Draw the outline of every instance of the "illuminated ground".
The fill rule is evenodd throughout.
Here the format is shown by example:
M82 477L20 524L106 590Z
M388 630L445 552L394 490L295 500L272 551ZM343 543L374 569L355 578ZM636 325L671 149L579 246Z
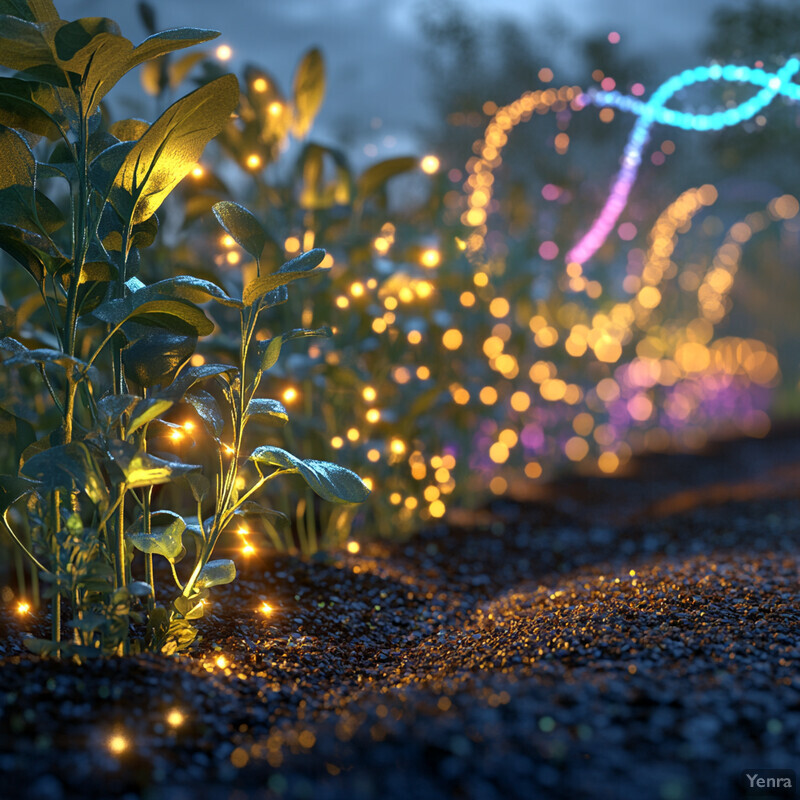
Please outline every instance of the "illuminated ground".
M432 529L409 544L307 564L289 558L254 566L216 602L199 652L183 660L144 657L81 668L19 658L19 619L3 618L0 771L16 781L10 797L248 798L263 797L657 798L664 800L738 797L731 782L743 769L794 767L800 733L799 540L800 438L777 438L731 445L708 457L664 457L646 462L631 479L565 481L542 503L500 503L466 527ZM264 597L275 607L268 617L257 610Z

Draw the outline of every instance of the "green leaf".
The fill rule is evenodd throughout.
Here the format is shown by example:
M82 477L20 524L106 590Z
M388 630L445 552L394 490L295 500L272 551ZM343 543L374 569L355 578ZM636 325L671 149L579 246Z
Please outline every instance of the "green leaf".
M29 350L13 339L6 337L0 341L0 349L10 349L15 354L3 362L5 366L20 365L31 365L49 363L54 363L65 368L69 366L80 367L87 367L86 363L61 351L47 348L40 348Z
M6 14L20 18L30 22L55 22L59 21L59 16L51 0L0 0L0 14Z
M14 226L28 232L44 237L48 251L56 250L53 242L49 240L49 236L64 225L65 221L63 216L58 208L48 197L37 190L32 191L15 185L0 189L0 218L5 226ZM34 211L33 200L36 206Z
M129 119L120 120L112 124L108 131L121 142L139 140L150 127L150 122L136 118L127 118Z
M7 475L0 475L0 513L3 513L18 500L36 489L36 484L26 478Z
M52 52L43 32L45 26L16 17L3 14L0 18L0 65L16 70L21 71L46 65L52 65L54 61Z
M314 119L323 101L325 89L325 68L323 58L319 49L313 48L304 55L295 73L293 84L294 106L293 134L299 138L304 137L310 129Z
M175 332L185 334L208 335L214 330L214 325L197 306L187 301L157 296L145 289L134 293L125 298L109 300L94 309L93 314L99 319L112 325L116 325L129 321L166 328Z
M130 488L137 488L167 483L190 472L201 470L200 466L165 460L154 456L142 450L137 450L131 445L121 442L113 442L108 445L108 450L111 461L122 473L122 481Z
M133 51L133 44L120 34L119 26L112 20L101 17L88 17L69 22L61 26L54 36L53 42L59 66L66 72L75 74L80 77L75 88L80 99L80 112L87 117L94 113L103 98L128 70L126 66Z
M182 518L176 517L169 526L153 528L150 533L138 531L126 533L126 537L135 548L143 552L160 555L172 561L179 556L183 548L182 535L186 525Z
M206 51L199 51L187 54L176 60L169 63L167 69L169 87L174 90L179 86L191 71L194 66L204 60L208 55Z
M101 398L96 402L99 410L104 427L109 428L115 425L124 414L132 410L139 401L138 396L127 394L120 395L108 395Z
M247 252L255 259L259 260L267 240L265 231L254 215L241 205L230 201L223 201L213 205L213 211L219 223L228 234Z
M299 205L303 208L311 210L328 209L335 205L345 205L349 203L352 195L352 175L346 159L342 151L312 143L304 147L297 162L297 170L302 178L298 200ZM334 175L331 180L326 180L326 175L329 171L326 166L326 159L333 161Z
M144 290L139 290L159 295L167 296L185 300L195 303L202 303L212 299L226 306L238 308L242 307L241 301L230 297L225 291L213 282L188 275L180 275L175 277L162 280L151 285Z
M66 122L60 103L52 86L42 82L12 77L0 77L0 123L13 128L21 129L46 137L52 141L60 138L58 123L65 127Z
M140 337L122 350L122 357L126 376L145 388L149 388L155 385L169 384L179 367L191 357L196 347L197 337L193 335L185 335L166 332L153 332Z
M289 519L285 514L274 509L268 508L254 501L248 500L236 509L234 513L234 517L245 517L254 516L265 517L269 519L276 519L282 522L288 523Z
M239 369L231 365L215 364L205 364L197 367L189 367L183 370L167 388L160 392L159 396L170 398L177 401L182 399L188 389L197 383L219 375L228 374L237 374Z
M316 330L304 329L295 329L257 344L257 350L260 354L261 362L260 366L262 371L268 370L278 361L283 344L287 341L294 339L315 336L329 337L332 336L330 327L324 326Z
M4 155L0 161L0 189L15 186L30 187L31 191L35 188L36 180L36 162L32 152L26 140L16 131L0 124L0 151Z
M222 585L230 583L236 579L236 568L234 562L229 559L219 559L210 561L203 567L199 575L195 584L195 589L209 588L218 585Z
M209 480L201 473L191 473L184 476L189 486L193 496L196 502L201 503L207 495L211 488Z
M68 444L51 447L32 456L25 462L22 468L23 473L40 484L41 488L47 491L62 489L72 490L74 484L76 488L84 492L101 510L107 507L109 497L104 478L95 459L85 444L81 442L73 442Z
M357 193L356 202L363 204L365 199L383 187L391 178L416 168L419 162L417 158L411 157L400 157L382 161L367 168L359 177L356 184Z
M219 438L223 432L224 426L224 419L215 398L209 393L199 389L195 389L186 393L184 397L185 402L191 405L195 410L212 436Z
M292 281L304 277L322 262L326 254L323 249L316 248L298 256L285 264L274 273L256 278L249 283L244 289L242 301L245 306L251 306L255 304L263 297L271 291Z
M257 463L276 466L286 471L299 473L314 492L324 499L337 503L361 503L369 496L370 491L360 478L353 472L341 466L328 462L313 460L302 460L282 449L272 446L258 447L251 455L249 459Z
M257 399L255 398L250 400L245 412L245 419L247 420L254 417L271 422L277 422L281 424L288 422L288 413L282 403L273 399Z
M148 398L140 401L136 407L134 413L126 431L128 436L154 419L173 405L172 401L166 399Z
M156 33L146 39L134 49L126 65L126 72L145 61L156 58L171 52L215 39L221 34L217 31L206 29L199 29L182 27Z
M130 150L115 178L110 197L112 203L123 220L136 224L142 222L154 213L172 190L195 166L208 142L221 130L237 106L239 97L238 83L234 75L226 75L201 87L175 103L167 109Z

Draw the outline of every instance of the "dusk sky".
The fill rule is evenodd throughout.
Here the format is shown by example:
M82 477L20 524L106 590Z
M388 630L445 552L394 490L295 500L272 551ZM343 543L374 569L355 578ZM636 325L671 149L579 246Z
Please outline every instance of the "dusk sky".
M419 17L438 6L429 0L308 0L248 2L241 0L174 0L156 4L159 28L186 26L211 28L223 32L216 44L227 43L234 49L233 68L250 61L264 67L287 89L296 63L303 52L314 44L322 48L328 67L328 93L314 132L317 138L335 138L344 120L349 120L348 128L365 131L358 139L360 146L373 141L385 156L416 145L415 133L429 119L430 107L421 50L424 43L419 31ZM561 63L541 65L553 67L558 81L560 71L569 73L577 42L583 37L618 31L627 53L642 55L666 72L695 65L715 7L741 8L747 6L747 0L676 0L664 4L639 0L565 0L556 6L547 0L453 0L473 20L511 19L533 39L541 38L544 26L556 20L567 33L565 40L552 43ZM110 16L119 22L125 35L136 43L146 36L133 2L113 3L108 0L62 0L56 3L63 17ZM377 132L369 128L371 120L383 121ZM387 147L383 139L390 134L397 141Z

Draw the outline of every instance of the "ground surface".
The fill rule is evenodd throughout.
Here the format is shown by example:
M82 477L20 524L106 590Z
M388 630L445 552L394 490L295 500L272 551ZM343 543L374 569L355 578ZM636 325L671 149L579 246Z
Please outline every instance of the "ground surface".
M570 479L531 501L498 503L459 526L432 528L411 542L310 563L287 557L251 566L235 584L218 591L198 652L180 660L147 656L77 667L21 656L20 632L36 625L0 611L0 797L248 800L252 798L614 798L693 800L736 798L741 771L800 767L800 437L787 435L756 442L732 443L704 456L664 456L647 460L628 479ZM122 755L111 755L107 741L118 733L130 743ZM172 728L166 717L172 708L182 711L183 723ZM256 610L264 598L276 608L269 618Z

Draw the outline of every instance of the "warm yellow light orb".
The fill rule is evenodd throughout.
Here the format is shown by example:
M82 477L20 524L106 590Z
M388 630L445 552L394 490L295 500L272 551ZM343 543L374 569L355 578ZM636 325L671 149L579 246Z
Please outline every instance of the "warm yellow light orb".
M360 543L356 541L349 541L347 544L347 549L349 553L353 554L357 554L360 550Z
M420 162L421 169L427 174L433 174L438 171L441 162L437 156L429 154L423 157Z
M217 47L215 52L217 59L221 61L225 61L229 60L232 56L233 52L231 47L227 45L221 45Z

